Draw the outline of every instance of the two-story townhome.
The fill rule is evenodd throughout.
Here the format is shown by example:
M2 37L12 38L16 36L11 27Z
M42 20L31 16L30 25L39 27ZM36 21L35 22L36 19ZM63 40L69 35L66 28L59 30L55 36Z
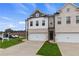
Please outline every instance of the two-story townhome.
M79 10L78 6L74 5L75 4L67 3L69 4L65 4L63 8L61 8L57 14L55 16L55 31L56 37L55 35L55 40L59 42L79 42Z
M27 38L28 40L41 41L52 40L58 42L79 42L79 8L75 5L71 3L66 3L68 4L64 4L64 6L62 8L52 15L47 15L43 13L42 13L38 10L37 10L26 20L28 36Z
M29 30L27 31L28 33L27 33L28 36L27 38L28 40L34 40L34 41L46 41L47 40L50 39L50 40L53 40L54 37L53 37L54 32L53 31L54 31L54 28L53 28L54 27L54 24L53 24L53 16L49 16L44 14L45 14L40 12L40 10L37 10L30 16L30 18L28 18L28 20L26 21L27 22L27 26L28 27L27 30ZM51 20L49 21L49 20ZM50 23L50 24L49 24ZM50 29L50 30L49 29ZM50 34L50 35L49 35ZM50 37L49 37L50 36Z

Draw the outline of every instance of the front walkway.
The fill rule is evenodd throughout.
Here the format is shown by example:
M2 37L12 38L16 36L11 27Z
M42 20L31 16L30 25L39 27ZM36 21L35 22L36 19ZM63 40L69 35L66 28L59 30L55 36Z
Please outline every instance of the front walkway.
M0 49L0 56L32 56L36 55L36 53L40 48L43 44L45 42L32 41L28 41L24 42L20 44L16 45L6 49Z
M79 43L58 43L58 45L63 56L79 56Z

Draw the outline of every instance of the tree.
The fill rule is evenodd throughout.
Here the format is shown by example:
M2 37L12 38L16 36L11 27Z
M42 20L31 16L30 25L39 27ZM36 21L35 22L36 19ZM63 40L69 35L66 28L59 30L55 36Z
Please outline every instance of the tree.
M10 33L14 31L10 28L6 29L5 30L6 33Z

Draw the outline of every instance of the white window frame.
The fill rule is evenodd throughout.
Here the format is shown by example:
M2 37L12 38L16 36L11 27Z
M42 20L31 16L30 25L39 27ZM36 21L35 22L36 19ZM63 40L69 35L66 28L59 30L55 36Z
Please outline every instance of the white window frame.
M61 24L61 17L57 17L58 21L57 20L57 24Z
M42 26L45 26L45 20L42 20Z
M72 17L68 16L66 18L66 24L71 24L71 18Z
M79 16L76 16L76 24L79 24Z

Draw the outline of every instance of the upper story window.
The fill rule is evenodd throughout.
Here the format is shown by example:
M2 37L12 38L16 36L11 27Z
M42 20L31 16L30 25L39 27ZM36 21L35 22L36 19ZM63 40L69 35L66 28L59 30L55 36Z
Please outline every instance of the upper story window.
M61 24L61 17L58 17L58 22L56 23Z
M79 16L76 16L76 23L79 23Z
M61 21L58 21L58 24L61 24Z
M71 11L70 10L70 8L67 8L67 12Z
M51 25L54 23L50 22Z
M39 17L39 13L36 13L36 17Z
M37 20L36 22L36 26L39 26L39 22Z
M33 21L30 21L30 26L33 26Z
M70 24L71 22L70 16L66 17L66 24Z
M45 20L42 20L42 26L45 26Z

